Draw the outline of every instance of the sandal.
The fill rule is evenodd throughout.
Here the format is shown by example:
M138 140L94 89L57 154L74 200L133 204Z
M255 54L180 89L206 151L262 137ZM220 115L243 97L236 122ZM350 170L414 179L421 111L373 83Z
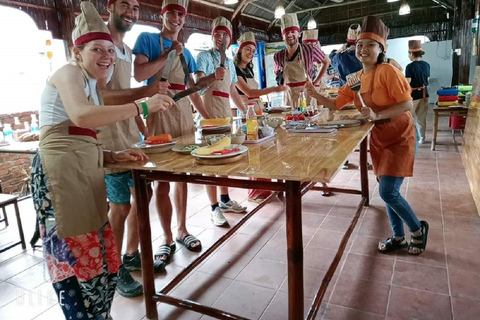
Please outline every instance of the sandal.
M188 234L182 239L184 240L180 239L177 238L176 241L184 245L188 250L193 252L197 252L201 251L202 247L200 240L198 240L195 236ZM196 246L194 245L197 244Z
M422 235L418 236L411 236L411 240L421 241L423 241L418 243L412 243L414 242L410 241L408 248L408 253L414 255L418 255L424 252L425 249L427 244L429 226L427 222L425 221L420 221L421 225L421 229ZM421 249L421 251L417 253L410 252L410 248L417 248Z
M166 244L160 245L155 253L154 257L155 261L160 261L164 263L165 265L169 263L171 259L171 257L175 251L175 243L173 243L169 245Z
M380 242L379 243L377 249L380 253L387 253L401 249L406 248L408 245L404 238L401 240L397 240L393 237L387 239Z

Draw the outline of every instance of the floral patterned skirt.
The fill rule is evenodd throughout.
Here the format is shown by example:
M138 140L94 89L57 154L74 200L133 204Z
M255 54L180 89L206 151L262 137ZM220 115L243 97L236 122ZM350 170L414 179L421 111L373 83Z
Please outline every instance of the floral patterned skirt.
M43 170L39 154L34 157L31 171L32 179L32 196L40 228L40 232L43 243L43 248L47 269L66 319L93 319L98 320L109 319L111 306L116 286L118 268L117 251L111 226L107 224L99 230L93 230L88 233L72 237L58 238L55 222L55 213L53 209L47 180Z

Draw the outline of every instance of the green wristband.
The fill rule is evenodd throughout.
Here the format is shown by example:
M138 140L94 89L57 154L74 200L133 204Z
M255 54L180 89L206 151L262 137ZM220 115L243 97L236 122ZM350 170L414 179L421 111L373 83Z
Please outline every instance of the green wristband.
M143 101L142 100L141 105L143 109L143 117L145 120L148 116L148 107L145 101Z

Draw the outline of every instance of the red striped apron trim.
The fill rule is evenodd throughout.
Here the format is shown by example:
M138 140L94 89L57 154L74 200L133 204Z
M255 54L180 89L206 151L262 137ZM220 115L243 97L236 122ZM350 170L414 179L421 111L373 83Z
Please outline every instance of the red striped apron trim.
M176 84L174 83L169 85L168 89L173 90L178 90L182 91L186 89L186 86L182 84Z
M256 97L248 97L248 100L254 100L259 99L259 96L254 96Z
M292 87L297 87L304 86L306 83L306 81L301 81L303 82L287 83L287 86Z
M215 96L226 98L228 99L230 97L228 93L219 91L214 91L213 90L212 95Z
M97 137L97 135L95 131L87 128L83 128L75 126L69 126L68 129L68 134L71 135L78 135L89 136L96 139Z

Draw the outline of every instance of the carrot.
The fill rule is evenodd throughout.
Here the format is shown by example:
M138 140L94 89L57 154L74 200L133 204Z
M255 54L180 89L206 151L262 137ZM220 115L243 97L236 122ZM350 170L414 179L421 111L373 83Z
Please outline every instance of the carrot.
M257 115L263 115L263 111L261 110L257 110L255 111Z
M150 142L161 142L165 143L173 141L172 140L172 136L169 134L160 134L158 135L152 136L147 138L147 141Z

